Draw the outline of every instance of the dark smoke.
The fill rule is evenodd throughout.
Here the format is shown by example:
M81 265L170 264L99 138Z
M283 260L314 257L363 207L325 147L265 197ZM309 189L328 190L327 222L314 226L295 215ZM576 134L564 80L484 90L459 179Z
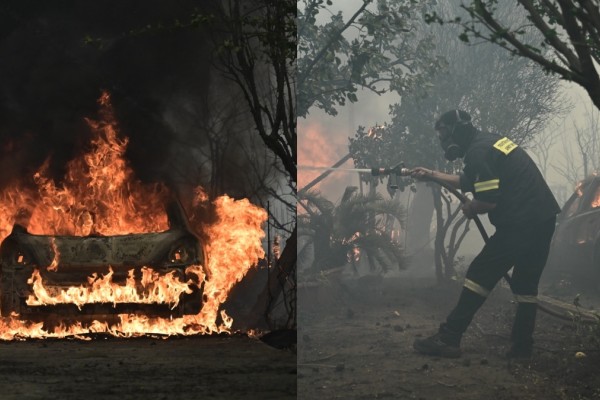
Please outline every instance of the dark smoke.
M134 33L149 26L171 26L175 20L187 21L194 11L208 12L212 1L146 0L67 0L55 1L7 0L0 5L0 170L0 188L16 179L23 180L31 175L51 155L50 171L57 180L63 176L65 164L85 147L91 137L83 117L96 117L98 110L97 100L103 90L110 92L122 133L130 138L127 156L138 177L145 181L164 180L166 159L174 130L164 122L163 113L172 98L200 95L208 89L210 78L210 47L203 29L152 29L140 34Z

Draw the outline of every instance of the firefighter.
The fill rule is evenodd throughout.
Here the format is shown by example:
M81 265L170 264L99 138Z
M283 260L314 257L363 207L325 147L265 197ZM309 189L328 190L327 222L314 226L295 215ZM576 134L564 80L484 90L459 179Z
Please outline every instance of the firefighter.
M523 149L508 138L480 131L472 125L470 114L461 110L452 110L443 114L434 126L447 160L463 159L464 167L461 175L452 175L421 167L411 169L411 176L419 180L436 180L473 194L473 199L462 204L462 211L469 220L478 214L487 214L496 230L469 266L464 284L456 305L434 335L414 342L413 348L423 354L454 358L461 355L460 344L462 336L475 314L502 276L513 267L511 288L518 304L511 334L511 347L506 356L512 358L526 358L531 356L537 305L536 300L539 282L548 254L559 206L543 177L533 161Z

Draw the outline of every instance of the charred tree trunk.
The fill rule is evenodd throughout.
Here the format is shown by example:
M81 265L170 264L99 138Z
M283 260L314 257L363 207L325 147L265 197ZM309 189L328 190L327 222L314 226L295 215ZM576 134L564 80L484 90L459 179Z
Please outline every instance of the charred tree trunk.
M469 230L469 222L465 216L461 216L452 228L448 246L448 259L452 266L452 268L446 268L446 278L450 280L455 273L454 260L462 242L466 236ZM460 228L463 227L461 232L459 233Z
M444 242L445 232L443 232L443 228L444 222L442 212L441 190L438 186L432 189L434 206L436 217L436 234L434 247L435 272L438 283L441 283L444 279L443 269L444 247Z
M453 226L454 222L460 214L461 209L460 205L453 210L452 205L451 197L444 194L444 190L440 187L434 187L433 191L434 201L434 207L436 215L436 231L434 255L435 256L436 276L438 282L451 279L455 274L454 262L456 254L468 230L468 224L464 224L467 219L461 219ZM449 240L449 245L446 247L446 238L451 229L451 234ZM446 217L444 220L444 204L446 211ZM458 232L463 224L464 227L461 233Z
M407 219L406 225L406 249L413 259L413 264L420 268L431 267L433 261L432 256L431 233L431 224L434 213L434 209L432 188L432 184L418 182L416 185L416 191L412 200L409 205L410 209Z
M296 279L295 279L297 260L297 225L292 232L291 236L287 239L285 247L280 257L274 264L269 271L269 277L268 282L262 292L258 295L257 300L250 314L255 320L253 327L274 329L270 316L273 310L274 303L282 293L286 286L293 285L291 289L296 290L295 285ZM296 303L294 298L290 305L290 318L288 318L288 324L287 328L295 328L296 322Z

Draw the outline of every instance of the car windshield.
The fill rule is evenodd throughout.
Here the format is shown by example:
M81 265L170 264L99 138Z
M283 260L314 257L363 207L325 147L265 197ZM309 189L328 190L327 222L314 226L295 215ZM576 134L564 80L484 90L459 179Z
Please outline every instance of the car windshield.
M563 209L562 216L564 218L569 218L576 214L579 210L583 211L587 211L600 208L600 185L593 182L591 183L587 182L579 185L572 196L566 203ZM593 196L589 195L593 189ZM581 203L585 198L585 203Z
M573 194L571 198L567 201L563 210L563 218L568 218L574 215L578 209L581 201L582 195L581 197L581 192L577 191L577 192Z

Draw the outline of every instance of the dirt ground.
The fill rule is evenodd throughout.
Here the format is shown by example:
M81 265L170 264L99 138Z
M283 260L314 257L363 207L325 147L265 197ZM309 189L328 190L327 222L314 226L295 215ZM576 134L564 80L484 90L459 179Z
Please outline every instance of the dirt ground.
M417 354L412 348L413 339L432 334L454 305L460 291L460 283L439 286L431 279L406 278L347 281L342 285L331 280L314 286L299 288L298 373L298 399L468 399L565 399L600 399L600 333L593 327L564 321L540 312L535 337L536 341L534 355L529 361L510 361L503 357L509 346L509 335L515 308L509 288L498 286L491 294L463 338L463 356L458 359L445 359ZM571 287L545 287L540 291L572 301L577 292ZM596 297L582 295L580 301L584 307L598 301ZM585 356L576 357L576 352L583 352Z
M19 399L121 399L183 399L292 399L296 399L296 354L289 350L279 350L269 346L258 340L239 335L225 336L218 335L168 339L154 338L122 339L99 337L92 341L68 340L40 340L21 342L0 342L0 398L4 400Z

